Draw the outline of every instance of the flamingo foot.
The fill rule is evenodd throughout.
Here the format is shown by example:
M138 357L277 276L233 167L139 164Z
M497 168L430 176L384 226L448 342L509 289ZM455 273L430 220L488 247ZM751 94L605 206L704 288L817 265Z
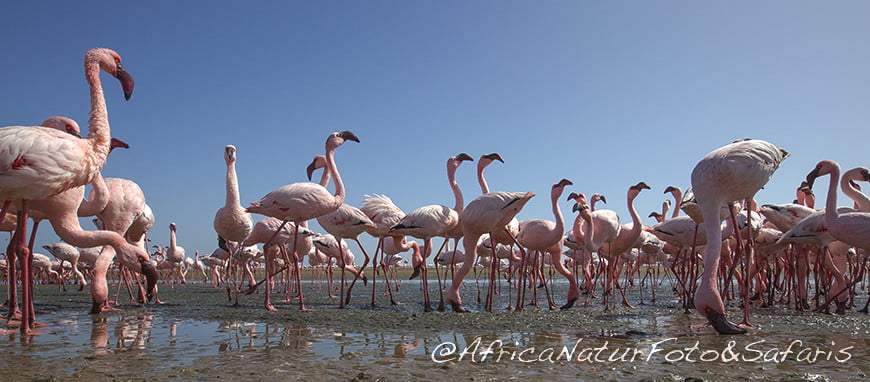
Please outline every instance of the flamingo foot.
M629 309L636 309L635 307L626 301L623 301L623 306Z
M466 313L470 312L469 310L461 306L461 303L451 301L449 302L451 306L453 311L457 313Z
M442 312L446 310L446 308L444 302L440 302L438 306L437 311Z
M277 309L271 304L265 304L265 309L269 311L277 311Z
M566 304L559 308L561 310L567 310L571 308L579 298L575 298L567 301Z
M718 312L708 307L706 311L706 316L711 326L720 334L745 334L747 330L736 325L727 320L724 314Z
M514 309L514 307L510 305L509 305L504 309L508 311L513 311Z

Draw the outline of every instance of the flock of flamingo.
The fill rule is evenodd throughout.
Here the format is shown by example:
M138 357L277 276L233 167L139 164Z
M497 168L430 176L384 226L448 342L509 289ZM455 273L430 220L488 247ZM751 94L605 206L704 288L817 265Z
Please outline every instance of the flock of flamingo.
M265 284L265 309L276 310L271 301L276 274L295 278L295 297L286 282L287 299L296 298L300 310L305 310L300 264L306 254L310 264L334 263L342 270L339 307L343 309L357 280L368 283L364 268L373 263L371 305L376 304L378 274L383 276L391 303L395 304L388 270L402 252L412 250L413 277L420 276L424 311L432 311L426 262L432 257L438 276L439 304L433 309L467 312L459 292L469 272L484 266L488 274L485 309L491 311L499 280L507 277L512 311L525 309L528 290L537 309L537 289L544 288L550 310L557 307L543 272L547 266L567 279L568 289L563 309L571 309L584 293L587 305L601 284L604 309L615 309L615 292L620 291L623 307L632 308L624 293L644 265L646 270L641 283L641 304L645 279L651 278L653 302L660 272L666 273L685 309L695 308L721 335L747 332L750 305L787 301L798 309L809 309L809 276L815 277L817 311L834 304L839 315L853 305L864 277L870 241L870 201L855 181L870 181L867 168L855 168L842 174L838 163L823 159L808 175L793 203L758 206L753 199L789 154L773 144L760 140L739 140L710 152L693 168L690 190L668 187L676 203L669 218L670 199L664 203L656 225L644 227L633 201L647 186L643 181L627 188L627 204L632 223L622 225L614 211L594 207L604 196L570 193L575 219L567 227L558 203L571 181L563 178L551 186L552 219L519 220L515 218L535 193L490 191L483 172L489 164L504 160L496 153L481 156L476 163L481 194L466 204L454 174L463 162L475 160L465 152L447 159L446 170L455 205L425 205L406 214L385 195L367 196L360 208L345 204L345 190L334 152L347 141L361 141L350 131L328 134L324 155L317 155L308 167L308 178L321 169L320 183L302 182L282 185L245 209L241 203L235 166L237 148L225 146L226 200L213 217L219 248L211 255L190 259L176 241L176 224L170 224L170 245L149 254L145 236L155 221L140 186L129 180L99 175L112 149L128 146L111 136L99 71L107 72L119 80L127 100L135 82L122 66L120 55L109 49L95 48L85 54L85 74L90 90L91 107L87 137L82 138L75 120L52 116L40 126L11 126L0 129L0 226L13 234L6 252L8 322L19 321L22 334L38 333L32 298L35 268L55 273L47 256L32 253L38 223L46 218L62 241L43 247L58 259L68 261L77 284L90 286L93 314L109 309L107 271L117 263L125 285L136 287L139 302L157 300L158 278L182 277L188 268L211 269L214 286L225 285L231 302ZM738 325L726 319L723 297L741 296L745 317ZM814 210L813 181L825 175L831 179L824 210ZM371 259L358 237L366 232L379 240ZM345 239L355 241L366 259L358 270ZM837 207L838 186L854 201L854 208ZM78 217L93 216L97 231L81 228ZM454 270L449 287L442 281L439 264ZM89 282L75 264L80 261L92 264ZM256 263L265 263L265 279L256 281ZM307 222L315 218L325 234L311 232ZM435 238L444 238L440 249L433 251ZM34 220L28 243L27 218ZM350 271L354 278L348 285L344 271ZM251 214L265 215L255 225ZM93 185L86 199L85 185ZM407 236L422 240L422 246Z

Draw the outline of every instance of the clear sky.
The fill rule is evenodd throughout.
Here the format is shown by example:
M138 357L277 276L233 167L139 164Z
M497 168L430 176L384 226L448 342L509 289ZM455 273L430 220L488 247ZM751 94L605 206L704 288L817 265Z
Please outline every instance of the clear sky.
M90 102L82 64L85 51L96 46L115 49L137 82L132 99L124 102L119 83L106 74L102 76L113 135L131 144L132 149L112 153L103 176L130 178L141 186L157 218L149 238L168 246L170 221L178 224L178 240L190 256L216 249L213 215L224 202L224 145L237 146L241 202L246 206L281 185L305 180L305 167L315 155L322 154L328 133L350 129L362 140L339 147L336 160L348 191L347 203L358 206L365 194L385 193L407 212L426 204L454 204L445 173L445 159L464 151L474 157L497 151L507 162L491 164L486 173L492 190L538 192L517 218L553 218L548 197L550 186L563 177L575 182L565 192L602 193L624 222L630 221L624 199L629 186L643 180L654 189L640 194L636 204L646 224L653 224L648 212L660 210L665 186L689 187L691 170L703 155L736 139L751 137L770 141L792 153L757 198L762 203L791 203L799 183L820 159L834 159L845 168L866 165L870 115L870 3L859 1L436 1L153 1L149 2L33 1L5 2L0 8L0 119L0 125L36 125L49 116L65 114L86 127ZM465 162L456 175L467 202L480 195L473 163ZM40 246L57 240L46 224L37 242ZM574 217L564 197L559 202L568 224ZM815 191L823 197L827 182L820 182ZM370 252L375 242L364 234Z

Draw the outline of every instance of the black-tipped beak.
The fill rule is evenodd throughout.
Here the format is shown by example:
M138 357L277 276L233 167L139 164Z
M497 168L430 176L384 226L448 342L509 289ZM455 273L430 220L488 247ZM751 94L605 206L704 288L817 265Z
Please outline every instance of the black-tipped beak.
M117 64L117 69L114 75L120 82L125 96L125 100L129 100L132 94L134 87L134 80L132 77L120 64Z
M142 259L144 260L140 260L140 264L142 269L142 273L146 278L146 298L151 301L156 291L155 289L157 282L159 278L159 273L156 268L151 261Z
M358 143L360 142L360 141L356 135L349 131L344 131L340 133L339 132L340 137L347 141L348 140L354 141Z
M459 153L455 158L460 161L473 161L473 158L469 155L466 153Z
M818 167L814 169L807 175L806 179L807 187L810 189L812 189L815 180L818 176L819 172L820 169Z
M641 182L634 186L634 187L639 190L647 189L651 189L645 182Z
M570 180L564 179L563 179L556 185L558 186L565 187L563 186L573 185L573 184Z
M668 193L672 192L676 190L676 187L672 186L668 186L664 191L663 193Z
M504 161L501 156L497 153L492 153L485 156L487 157L491 160L497 160L503 163L504 163Z
M583 205L579 203L575 203L572 208L572 212L576 212L581 210L585 208L585 205Z
M112 150L116 148L121 148L128 149L131 147L127 143L119 139L113 137L111 140L110 146L110 150Z
M306 171L306 172L309 182L312 178L313 174L317 167L316 168L315 162L313 162L307 166Z

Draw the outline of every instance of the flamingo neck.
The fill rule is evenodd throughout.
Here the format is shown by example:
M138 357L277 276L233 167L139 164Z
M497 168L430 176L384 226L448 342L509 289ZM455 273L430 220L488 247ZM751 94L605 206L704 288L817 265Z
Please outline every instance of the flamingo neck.
M49 216L49 220L56 234L65 242L76 247L88 248L108 245L120 250L123 246L127 244L125 239L119 234L115 232L102 230L88 231L82 229L76 214L69 213L60 214Z
M484 171L486 166L485 165L483 166L478 166L477 169L477 176L479 184L481 188L482 194L486 194L489 193L489 188L484 176Z
M237 175L235 167L235 161L231 161L227 163L226 180L226 198L225 205L229 207L231 206L241 208L241 204L240 199Z
M319 183L322 187L326 188L331 178L328 169L325 169L322 174Z
M560 187L558 189L554 189L551 196L552 211L554 215L556 226L554 229L554 231L560 234L564 231L564 220L560 209L558 204L558 200L561 196L563 192L564 188Z
M170 232L170 248L175 249L176 247L176 234L175 229L171 229Z
M326 156L327 168L334 180L333 181L335 185L335 193L333 201L336 206L340 206L344 202L345 196L345 189L341 177L334 159L334 154L337 148L336 145L328 143L326 150Z
M593 241L594 231L594 225L592 221L591 216L587 214L581 214L580 216L585 222L586 226L584 242L588 250L592 251L596 251L597 249Z
M827 192L826 207L824 218L826 224L829 228L835 223L838 218L838 214L836 205L837 203L837 186L840 176L840 170L838 165L834 164L829 176L830 176L829 187Z
M845 194L854 201L855 207L856 210L864 212L870 212L870 198L859 190L854 187L850 181L849 172L847 172L841 177L839 184Z
M92 195L92 199L82 201L77 211L77 216L82 217L92 216L101 212L107 205L109 201L109 191L104 179L99 171L91 183L93 188Z
M100 78L100 68L99 61L88 56L85 62L85 69L86 79L89 85L91 106L90 117L88 121L88 139L92 148L92 155L88 157L91 167L90 171L97 172L101 170L109 153L111 140L107 109Z
M682 200L683 194L681 189L678 188L673 191L673 195L675 200L675 207L672 214L672 218L674 218L678 217L680 212L680 208L679 207Z
M464 210L464 200L463 195L458 183L455 179L455 174L458 168L458 166L448 162L447 174L449 183L454 195L455 201L454 210L460 213Z

